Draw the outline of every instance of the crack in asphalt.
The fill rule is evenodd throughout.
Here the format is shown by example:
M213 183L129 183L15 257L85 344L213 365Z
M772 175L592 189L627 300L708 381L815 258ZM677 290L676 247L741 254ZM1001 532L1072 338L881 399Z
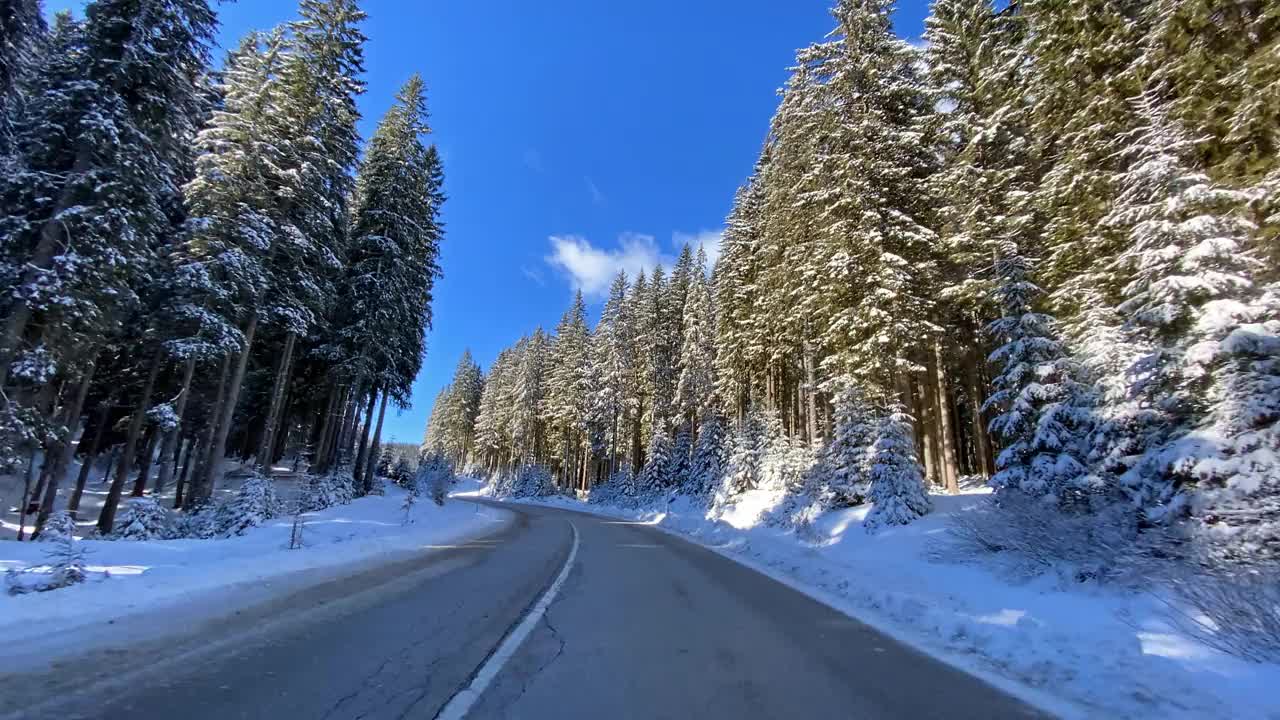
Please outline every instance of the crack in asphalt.
M541 618L543 622L559 644L558 648L552 657L545 662L526 678L522 682L520 692L508 703L508 707L514 706L526 693L530 687L539 676L562 656L566 647L566 641L550 621L550 610L555 605L554 601Z

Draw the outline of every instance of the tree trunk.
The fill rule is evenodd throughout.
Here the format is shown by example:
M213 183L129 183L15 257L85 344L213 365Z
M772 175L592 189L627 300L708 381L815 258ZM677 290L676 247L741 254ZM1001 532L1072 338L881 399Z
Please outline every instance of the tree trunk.
M31 490L31 484L37 450L33 447L29 452L24 473L24 479L23 490L19 515L19 524L16 536L16 540L20 542L24 540L25 532L25 523Z
M336 386L330 387L328 400L319 423L319 433L313 448L311 461L308 472L323 473L327 464L326 460L332 425L337 406L340 389Z
M256 464L259 470L269 475L274 453L277 428L283 409L283 401L291 370L293 352L296 341L296 334L290 331L286 336L285 342L270 397L270 402L263 434L257 455Z
M209 499L215 486L219 467L225 454L227 439L243 382L258 322L257 313L250 316L243 334L244 345L237 359L236 366L225 395L221 402L212 441L208 450L199 485L191 489L200 491L195 502L203 502Z
M195 357L187 357L185 364L181 389L176 402L175 413L177 417L177 426L164 434L164 439L161 445L160 457L161 463L154 491L156 495L163 493L178 462L178 453L182 428L195 367Z
M373 414L379 392L379 388L375 384L372 388L364 418L363 426L359 431L359 438L358 449L352 469L352 477L358 487L364 487L364 466L369 444Z
M230 355L224 353L221 360L219 378L213 406L203 428L203 438L198 439L196 446L198 453L192 461L194 467L186 485L186 494L183 500L183 509L192 510L207 495L204 491L205 479L205 461L209 454L217 428L217 419L221 416L226 394L230 370Z
M383 391L376 426L371 447L367 457L364 481L365 493L368 494L372 489L375 476L377 459L380 448L380 439L383 426L385 413L388 402L388 394Z
M953 494L958 493L958 471L953 432L952 416L946 370L941 343L936 343L934 348L935 360L934 368L937 381L936 388L938 403L939 431L941 438L943 481L948 491Z
M934 403L933 393L928 371L922 378L913 378L918 419L917 423L928 484L932 485L938 481L938 465L937 460Z
M184 456L176 479L175 490L174 509L182 508L184 503L184 497L189 487L191 471L193 464L193 458L200 457L201 444L197 437L193 436L185 441Z
M813 447L821 446L822 438L818 420L817 384L816 377L816 364L812 343L806 342L804 362L806 377L807 405L807 417L809 440Z
M979 377L978 360L981 356L981 351L971 348L967 364L967 378L969 386L969 392L970 412L972 416L971 431L975 457L978 470L982 475L989 478L993 473L989 458L990 453L988 443L985 420L982 408L985 398L980 386Z
M95 352L82 376L78 391L68 415L67 435L62 442L52 478L47 487L37 520L36 533L39 533L53 511L59 487L72 458L72 440L78 429L86 400L96 369L96 352Z
M160 434L158 428L152 427L147 431L143 445L144 449L140 457L140 468L131 495L136 498L144 495L155 453Z
M77 481L67 507L73 518L77 515L80 503L93 465L100 451L102 441L104 437L111 407L111 398L104 400L99 409L93 438L87 452L82 455L82 465L77 477Z
M137 452L137 445L150 403L153 390L161 368L162 350L156 349L149 372L140 397L130 421L124 449L97 523L100 535L109 535L113 529L115 517L124 486L130 474L134 458Z

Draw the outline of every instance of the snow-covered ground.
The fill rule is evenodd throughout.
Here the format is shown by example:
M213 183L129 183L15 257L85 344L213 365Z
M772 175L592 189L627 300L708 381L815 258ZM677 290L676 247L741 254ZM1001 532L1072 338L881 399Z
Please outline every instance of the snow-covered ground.
M410 511L411 523L405 525L404 490L388 485L386 496L366 498L306 515L302 548L289 550L293 518L280 518L232 539L143 541L84 541L90 578L86 583L50 592L11 596L0 592L0 636L7 640L0 648L0 670L18 654L80 652L93 644L95 630L133 617L151 618L156 635L205 615L227 614L237 607L332 577L339 577L434 546L454 544L494 531L511 520L511 513L470 503L448 502L441 508L423 497ZM0 570L41 565L52 543L0 542Z
M949 517L976 505L985 493L978 491L956 496L934 495L934 513L913 524L868 535L862 525L868 506L831 512L821 517L804 537L762 523L762 516L781 499L764 492L750 492L716 518L679 496L661 510L631 510L587 504L561 497L528 501L644 521L691 538L734 559L757 568L857 618L1065 717L1150 718L1280 718L1280 666L1255 664L1218 653L1172 631L1162 619L1161 604L1155 596L1043 578L1022 583L989 566L945 563L930 559L945 537ZM488 490L473 483L468 492L482 496Z

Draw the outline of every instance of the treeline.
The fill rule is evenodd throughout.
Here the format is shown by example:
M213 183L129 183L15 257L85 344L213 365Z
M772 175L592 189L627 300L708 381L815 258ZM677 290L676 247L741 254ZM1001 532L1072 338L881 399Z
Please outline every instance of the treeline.
M17 0L0 6L0 110L0 275L3 327L0 333L0 472L25 472L23 512L38 509L37 533L54 508L77 447L82 465L67 507L76 512L94 459L109 452L113 460L109 493L98 520L98 531L110 534L121 495L158 494L177 483L177 506L197 510L212 498L225 455L249 459L261 475L285 455L321 474L341 463L368 487L387 404L405 405L421 364L441 236L442 168L436 149L422 140L429 131L423 82L411 77L361 153L357 99L364 91L364 15L355 0L302 0L296 21L245 37L218 67L210 62L217 17L205 0L93 0L79 20L63 13L47 28L38 0Z
M767 481L811 489L828 504L859 501L871 493L900 522L928 509L921 481L954 490L969 476L990 478L1000 494L1021 493L1068 514L1101 514L1135 529L1175 522L1233 557L1272 560L1280 546L1280 139L1280 16L1271 2L935 0L922 51L893 36L889 0L840 0L829 38L799 51L754 172L737 194L712 277L686 248L672 273L616 279L598 325L589 329L580 297L552 335L539 330L497 357L480 394L464 392L470 413L435 419L427 440L496 473L534 462L548 466L562 487L585 488L634 469L639 478L618 480L643 489L653 483L732 492Z

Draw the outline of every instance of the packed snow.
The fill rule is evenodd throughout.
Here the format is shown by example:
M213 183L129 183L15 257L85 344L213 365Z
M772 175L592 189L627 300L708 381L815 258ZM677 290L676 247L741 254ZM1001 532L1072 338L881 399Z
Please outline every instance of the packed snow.
M371 496L302 516L301 548L289 549L295 530L293 516L279 517L230 539L126 540L78 540L85 553L86 582L53 591L18 595L0 594L0 634L8 640L0 656L0 668L20 653L38 653L44 658L66 652L82 653L92 646L96 628L135 617L174 618L167 611L180 612L186 622L196 613L225 614L270 595L355 572L437 546L451 545L498 530L511 519L511 513L470 503L418 502L405 511L406 490L390 484L383 496ZM55 542L0 543L0 571L43 567ZM174 624L159 621L157 633Z

